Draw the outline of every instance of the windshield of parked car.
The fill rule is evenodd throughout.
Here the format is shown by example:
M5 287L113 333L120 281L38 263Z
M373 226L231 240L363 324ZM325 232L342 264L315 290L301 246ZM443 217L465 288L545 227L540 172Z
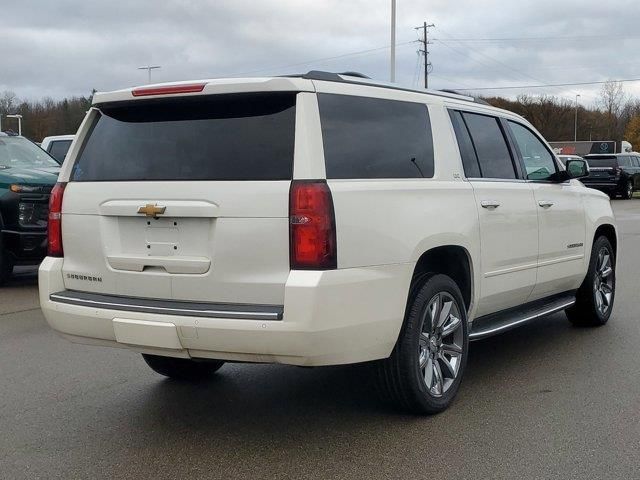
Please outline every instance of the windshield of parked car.
M0 137L0 169L13 168L27 168L50 167L60 166L52 157L43 150L28 140L21 137Z

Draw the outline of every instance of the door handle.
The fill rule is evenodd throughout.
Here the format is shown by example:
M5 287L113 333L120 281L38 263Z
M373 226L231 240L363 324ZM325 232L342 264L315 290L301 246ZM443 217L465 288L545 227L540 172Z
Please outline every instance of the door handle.
M539 206L543 208L548 208L554 205L554 203L555 202L542 200L538 202Z
M481 206L484 208L490 209L494 209L500 206L500 202L493 200L484 200L482 201L481 202Z

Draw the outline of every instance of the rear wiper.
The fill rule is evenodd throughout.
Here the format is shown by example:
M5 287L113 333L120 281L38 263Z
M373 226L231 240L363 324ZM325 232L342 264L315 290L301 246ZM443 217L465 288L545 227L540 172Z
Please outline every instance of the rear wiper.
M417 169L419 172L422 178L426 178L425 177L419 165L417 164L416 159L415 157L412 157L411 160L410 160Z

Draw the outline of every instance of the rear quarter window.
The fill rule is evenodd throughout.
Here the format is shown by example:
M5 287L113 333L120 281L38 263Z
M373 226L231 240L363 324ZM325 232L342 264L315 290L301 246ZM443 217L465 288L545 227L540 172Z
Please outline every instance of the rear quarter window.
M102 107L101 112L91 127L72 172L72 181L213 180L288 180L292 179L295 129L295 93L270 93L266 94L249 94L150 100Z
M434 158L432 134L428 110L425 104L414 103L372 98L330 94L319 94L318 99L320 112L327 178L334 179L405 178L429 178L434 176Z

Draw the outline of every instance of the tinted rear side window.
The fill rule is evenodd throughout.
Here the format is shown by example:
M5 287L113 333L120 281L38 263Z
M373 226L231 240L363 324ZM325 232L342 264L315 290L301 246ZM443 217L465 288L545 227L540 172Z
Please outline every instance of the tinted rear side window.
M59 140L52 142L49 148L49 152L51 156L52 156L61 163L65 158L71 144L71 140Z
M516 174L510 153L505 138L497 118L489 116L464 112L462 115L471 136L483 178L510 179L516 179Z
M625 156L621 156L619 157L618 158L618 162L620 166L631 167L632 165L631 161L631 157Z
M426 105L422 104L370 98L328 94L319 94L318 98L321 120L327 178L339 179L360 178L409 178L434 177L434 157L432 136L430 122Z
M73 169L72 181L195 180L287 180L292 178L295 128L295 93L280 94L247 94L146 101L101 107L102 113L95 122Z
M459 147L464 169L465 175L468 178L478 178L482 177L472 141L467 128L460 112L451 110L449 111Z

